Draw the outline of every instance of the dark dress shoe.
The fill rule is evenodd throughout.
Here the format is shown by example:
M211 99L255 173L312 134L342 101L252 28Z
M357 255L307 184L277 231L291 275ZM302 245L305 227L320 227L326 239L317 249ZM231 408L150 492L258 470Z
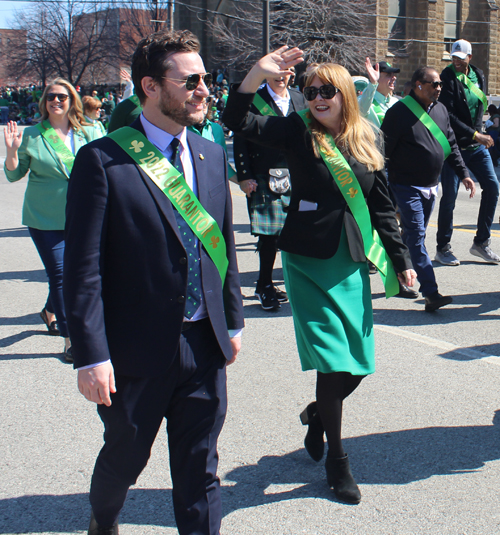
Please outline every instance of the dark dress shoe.
M327 457L325 466L327 475L327 481L329 486L333 489L334 493L338 500L351 504L358 504L361 500L361 493L352 475L347 454L344 457L335 459L333 458Z
M406 285L400 282L399 283L399 293L395 295L397 297L409 299L416 299L419 297L419 293L416 291L410 288Z
M430 295L425 297L425 312L433 312L438 309L446 305L450 304L453 300L451 296L443 296L437 291Z
M306 450L314 461L319 462L322 458L324 454L324 428L319 414L317 410L317 406L316 402L312 402L307 407L300 415L300 418L303 425L308 425L308 430L304 441L304 445Z
M91 519L89 528L88 535L119 535L118 525L117 521L112 527L104 527L100 526L95 519L93 512L91 514Z
M40 312L40 316L44 323L46 324L49 334L55 336L60 336L60 331L58 330L57 323L56 321L52 321L49 325L49 322L47 316L46 308L42 308L44 309Z
M72 353L72 348L70 345L70 347L66 349L64 353L65 359L65 361L69 363L73 363L74 361Z

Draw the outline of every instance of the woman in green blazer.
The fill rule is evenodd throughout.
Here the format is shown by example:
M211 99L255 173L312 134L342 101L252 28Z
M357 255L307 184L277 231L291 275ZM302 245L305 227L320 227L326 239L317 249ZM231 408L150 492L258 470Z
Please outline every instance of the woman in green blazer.
M62 284L66 196L69 178L74 158L79 148L88 142L99 137L96 129L85 121L80 97L72 85L64 79L58 78L46 87L39 104L40 111L42 115L40 124L25 129L24 133L19 131L15 122L9 122L4 129L4 133L7 155L4 166L4 170L8 180L14 182L21 179L29 172L28 183L24 199L22 223L27 226L46 270L49 282L49 293L46 304L41 313L42 319L46 324L50 334L59 335L65 338L65 356L67 361L72 362L71 347L66 321L62 293Z

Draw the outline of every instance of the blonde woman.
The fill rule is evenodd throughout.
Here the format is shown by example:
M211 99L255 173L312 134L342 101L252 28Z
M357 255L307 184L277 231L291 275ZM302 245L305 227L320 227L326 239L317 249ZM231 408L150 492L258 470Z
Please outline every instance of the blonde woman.
M378 231L385 253L391 260L401 281L412 287L415 277L407 248L401 241L393 206L388 194L384 172L384 159L377 146L376 134L359 112L354 84L347 70L336 64L315 65L307 74L304 91L310 109L283 117L255 116L249 110L256 90L265 78L286 75L290 67L302 61L302 51L283 47L258 61L238 88L231 91L223 119L228 128L252 141L285 150L290 171L292 188L290 208L277 245L282 251L284 277L293 315L298 350L303 370L317 370L317 401L308 406L301 417L310 426L305 443L307 451L318 462L323 456L325 431L328 443L326 466L327 480L339 500L357 504L362 497L351 472L348 458L343 449L341 438L342 406L344 398L351 394L365 376L374 372L373 318L369 277L363 237L368 241L366 231L372 236L372 227ZM388 276L386 283L397 294L398 284ZM361 205L350 205L354 197Z
M91 96L82 96L82 102L85 118L88 123L93 125L97 132L96 136L99 138L106 135L106 130L100 119L102 107L102 103L97 99Z
M30 171L24 201L22 223L27 226L46 270L49 283L49 294L45 305L40 314L50 334L63 337L65 341L64 351L66 360L72 362L71 349L62 296L62 284L66 196L69 178L74 157L78 150L89 141L97 138L95 129L85 121L80 98L73 86L64 79L58 78L48 85L44 91L39 104L41 120L38 125L26 128L23 132L19 131L16 123L11 121L4 129L4 134L7 153L4 169L7 178L11 183L20 180Z

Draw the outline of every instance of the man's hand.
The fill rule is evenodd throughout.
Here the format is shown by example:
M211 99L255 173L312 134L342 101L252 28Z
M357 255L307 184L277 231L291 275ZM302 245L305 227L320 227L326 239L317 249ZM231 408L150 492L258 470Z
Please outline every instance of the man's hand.
M247 179L240 182L239 181L239 186L241 190L245 193L247 197L250 197L252 192L256 191L257 189L257 183L255 180L251 179Z
M231 344L233 352L232 360L228 361L227 360L227 365L229 365L235 362L237 355L241 349L241 336L239 336L230 339Z
M377 62L374 69L372 65L369 57L366 57L365 64L365 66L368 76L369 79L372 84L378 84L380 77L380 75L379 66Z
M408 270L406 270L401 273L397 275L400 282L404 284L409 287L413 287L416 281L416 276L417 278L416 272L412 269Z
M473 198L475 194L476 189L475 182L469 177L468 177L464 179L463 178L462 183L467 191L471 191L470 192L469 198Z
M474 139L476 141L487 148L489 148L494 145L494 141L493 141L492 137L486 134L477 133Z
M103 404L107 406L111 406L110 393L116 393L113 367L110 361L93 368L78 370L78 387L80 392L88 400L97 404Z
M130 82L132 79L130 74L125 69L121 69L120 71L120 75L121 79L125 80L126 82Z

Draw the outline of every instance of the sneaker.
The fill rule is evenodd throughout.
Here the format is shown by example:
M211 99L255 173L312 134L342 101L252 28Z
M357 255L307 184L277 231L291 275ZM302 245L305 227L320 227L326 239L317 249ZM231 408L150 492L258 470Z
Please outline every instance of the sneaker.
M460 262L454 255L450 244L448 244L441 249L437 248L436 250L435 261L436 261L444 265L451 266L456 266L460 265Z
M262 288L257 288L255 293L259 300L261 304L262 310L275 310L281 307L280 303L277 298L276 293L274 286L271 284L267 286Z
M470 253L473 255L483 259L485 262L489 263L496 264L500 263L500 257L496 254L490 249L489 245L491 241L489 238L487 241L482 244L476 244L475 241L470 249Z
M284 302L288 301L288 297L286 292L275 286L274 285L274 289L276 293L276 297L279 302Z

